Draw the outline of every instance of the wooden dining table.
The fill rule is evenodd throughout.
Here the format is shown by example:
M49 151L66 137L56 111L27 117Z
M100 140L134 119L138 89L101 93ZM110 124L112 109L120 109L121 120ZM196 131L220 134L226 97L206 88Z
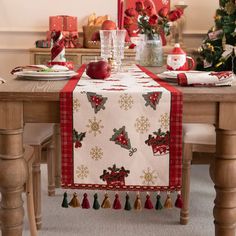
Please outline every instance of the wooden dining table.
M0 84L0 189L1 193L0 212L1 231L3 236L17 236L22 235L24 211L22 197L23 186L27 177L27 170L23 158L23 142L22 138L24 123L40 123L44 122L49 123L60 123L60 109L59 92L67 82L66 80L58 81L42 81L22 80L13 78L7 80L6 84ZM178 87L178 84L173 83L183 94L183 122L211 123L216 125L216 154L214 160L211 165L210 172L211 178L215 185L216 197L214 202L213 217L216 236L235 236L236 220L236 86L228 87ZM149 68L155 72L160 71L160 68Z

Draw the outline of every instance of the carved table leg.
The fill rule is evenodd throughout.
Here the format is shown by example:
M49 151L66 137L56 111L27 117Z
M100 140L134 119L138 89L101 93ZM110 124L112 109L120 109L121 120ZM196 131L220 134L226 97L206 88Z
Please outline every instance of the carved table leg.
M1 216L1 228L2 236L18 236L22 235L24 213L22 196L23 186L26 181L27 175L27 167L25 162L23 158L23 147L22 143L23 123L23 104L19 102L0 102L0 171L0 189L2 196L0 204Z
M55 124L54 127L54 146L55 144L54 152L55 170L55 184L56 188L59 188L61 185L61 141L60 130L60 126L59 124Z
M210 172L212 180L215 184L216 195L215 202L215 206L213 212L215 220L215 236L235 236L236 220L236 131L229 131L221 129L218 129L216 133L217 134L216 157L210 168Z

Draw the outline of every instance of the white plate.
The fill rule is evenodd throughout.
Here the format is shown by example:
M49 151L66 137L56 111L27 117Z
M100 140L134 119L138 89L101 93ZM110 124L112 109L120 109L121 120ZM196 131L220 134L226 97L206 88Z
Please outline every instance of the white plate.
M46 72L28 71L19 71L21 72L17 72L13 75L15 75L19 78L29 79L32 80L63 80L68 79L78 74L79 73L77 73L73 71L69 71L65 72L66 71L60 72Z

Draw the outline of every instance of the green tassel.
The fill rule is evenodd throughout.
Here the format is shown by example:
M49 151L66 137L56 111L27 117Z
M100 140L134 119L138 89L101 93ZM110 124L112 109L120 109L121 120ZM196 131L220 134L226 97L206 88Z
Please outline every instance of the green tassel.
M68 208L69 206L67 198L67 192L64 193L63 201L61 205L63 208Z
M98 201L98 196L96 192L94 195L93 209L98 210L100 207L100 205Z
M156 202L155 209L157 210L161 210L163 207L161 201L160 202L161 196L158 194L156 197L157 201Z
M126 194L126 198L125 205L124 209L128 211L130 211L132 208L129 200L129 196L127 192Z

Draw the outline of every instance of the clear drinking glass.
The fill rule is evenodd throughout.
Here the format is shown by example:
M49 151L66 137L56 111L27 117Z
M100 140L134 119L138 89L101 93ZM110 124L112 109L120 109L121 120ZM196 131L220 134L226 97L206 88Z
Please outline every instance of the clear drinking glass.
M110 30L101 30L99 31L100 35L101 49L101 58L106 59L104 60L109 60L107 59L112 58L112 31Z
M121 71L122 59L124 59L124 54L125 40L126 30L112 30L113 48L113 59L115 60L116 64L116 68L118 72Z

